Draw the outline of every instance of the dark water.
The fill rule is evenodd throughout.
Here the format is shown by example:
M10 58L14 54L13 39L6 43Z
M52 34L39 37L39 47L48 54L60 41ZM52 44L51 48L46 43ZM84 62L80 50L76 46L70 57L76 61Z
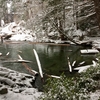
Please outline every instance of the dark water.
M46 44L36 44L25 42L15 43L11 43L7 42L5 43L0 45L0 52L4 55L0 56L0 65L4 67L5 67L21 72L30 74L25 68L22 64L23 63L16 63L6 62L4 61L13 60L17 60L18 58L18 54L21 55L21 56L23 59L32 61L32 63L27 63L27 65L38 72L39 72L37 64L34 53L33 54L33 49L35 49L37 51L42 67L43 72L50 75L56 75L58 76L64 73L68 76L70 75L74 75L71 73L69 73L68 61L67 59L69 56L70 62L72 65L73 61L76 61L76 63L74 67L77 67L79 63L85 61L85 65L90 64L91 64L93 59L94 59L96 55L82 55L80 54L80 50L84 48L81 47L72 45L73 46L67 45L62 45ZM39 76L36 78L35 85L39 90L43 90L42 85L43 87L43 82L42 84L41 80ZM9 52L10 53L7 57L6 54Z
M69 69L68 70L67 58L69 57L71 63L72 65L73 61L76 61L75 67L77 67L80 62L85 61L87 62L84 64L91 64L93 59L95 58L95 55L81 55L80 53L80 49L84 49L81 47L77 46L61 45L45 44L34 44L26 42L23 42L19 43L5 43L0 45L0 52L4 55L0 57L0 62L1 66L2 66L13 69L14 70L16 70L20 72L28 73L28 72L25 68L21 63L13 63L5 62L3 61L18 59L18 55L19 53L22 57L24 59L32 61L32 63L30 63L26 64L34 70L38 71L38 68L36 60L34 55L33 50L34 49L36 50L40 59L40 60L42 67L44 73L55 75L60 75L63 71L67 71L65 72L67 73ZM10 52L10 53L7 58L4 56L8 53L6 52Z

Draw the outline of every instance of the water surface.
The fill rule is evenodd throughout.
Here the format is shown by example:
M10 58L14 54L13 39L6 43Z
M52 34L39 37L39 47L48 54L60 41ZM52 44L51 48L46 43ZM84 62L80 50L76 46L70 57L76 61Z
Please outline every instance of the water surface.
M96 55L82 55L80 54L80 50L84 48L83 47L71 45L62 45L46 44L38 43L36 44L27 42L13 43L8 43L10 42L2 44L0 46L0 52L3 54L0 58L1 59L0 62L1 66L3 66L11 69L16 70L20 72L28 73L28 72L22 64L23 63L15 63L5 62L3 61L18 59L18 54L20 54L23 59L32 61L32 63L28 63L27 65L38 72L38 68L36 60L34 55L33 50L34 48L37 51L42 67L44 73L56 75L60 75L62 73L66 71L66 73L69 72L68 62L67 58L69 57L71 65L74 62L72 61L76 61L76 63L74 67L77 67L80 62L85 61L86 63L84 64L91 64L93 59L94 59ZM11 53L6 57L4 56L8 53L7 52Z

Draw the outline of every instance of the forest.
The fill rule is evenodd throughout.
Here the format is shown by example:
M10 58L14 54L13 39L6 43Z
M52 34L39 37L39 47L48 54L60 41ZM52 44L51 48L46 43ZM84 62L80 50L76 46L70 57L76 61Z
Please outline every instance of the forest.
M1 0L0 7L1 8L0 12L1 12L0 18L5 24L15 21L13 22L19 23L23 23L25 28L32 30L32 34L38 39L41 38L41 39L45 38L49 40L48 41L52 39L53 40L72 40L72 41L78 37L77 40L82 40L86 37L84 36L99 36L99 26L100 28L99 22L100 18L99 9L99 1L91 0L83 0L85 1L77 0L68 0L70 1L64 0L59 0L53 1L55 0L40 0L36 1L32 0L7 0ZM25 22L20 22L23 21ZM7 5L8 3L8 7ZM45 42L45 39L44 40Z

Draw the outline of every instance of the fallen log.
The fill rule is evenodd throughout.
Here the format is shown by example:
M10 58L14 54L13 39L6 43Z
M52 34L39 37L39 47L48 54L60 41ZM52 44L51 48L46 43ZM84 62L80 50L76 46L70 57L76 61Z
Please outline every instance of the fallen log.
M85 71L91 66L93 65L85 65L87 66L83 66L79 67L73 69L76 70L77 70L79 74L80 73Z
M75 65L76 61L73 61L72 66L73 68Z
M22 64L31 74L35 76L38 75L38 71L37 73L36 71L31 69L26 63L22 62Z
M80 73L85 71L92 66L95 67L97 63L94 61L93 62L92 60L93 64L84 66L78 67L73 69L76 70L77 70L79 74Z
M95 49L86 49L84 50L80 50L81 54L94 54L99 53L99 51Z
M69 60L69 57L67 58L68 60L69 71L72 72L72 67Z
M50 78L54 78L59 79L60 77L61 76L51 75L45 73L44 75Z
M85 62L85 61L81 62L77 65L80 66L86 63Z
M7 52L6 56L8 56L10 53L11 52Z
M24 67L33 75L35 76L38 75L38 72L37 72L29 67L25 62L21 62ZM24 59L19 55L18 56L20 60L22 60Z
M45 74L46 76L50 78L54 78L59 79L61 77L59 76L51 75Z
M59 76L51 75L50 76L50 77L59 79L60 77Z
M36 59L38 66L40 75L43 80L43 74L41 64L37 53L35 49L33 49Z
M0 56L2 56L2 53L0 53Z
M13 60L3 61L5 64L5 62L16 63L23 63L21 62L27 63L31 63L32 61L25 60L21 59L17 60Z

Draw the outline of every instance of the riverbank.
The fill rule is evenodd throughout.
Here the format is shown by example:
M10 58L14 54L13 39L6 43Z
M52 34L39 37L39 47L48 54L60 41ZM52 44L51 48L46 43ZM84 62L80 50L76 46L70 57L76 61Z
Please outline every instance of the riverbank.
M11 70L3 67L0 67L0 100L38 100L38 96L39 98L40 96L42 93L43 92L39 92L38 89L34 88L35 77L24 73L20 73L16 71Z

